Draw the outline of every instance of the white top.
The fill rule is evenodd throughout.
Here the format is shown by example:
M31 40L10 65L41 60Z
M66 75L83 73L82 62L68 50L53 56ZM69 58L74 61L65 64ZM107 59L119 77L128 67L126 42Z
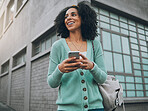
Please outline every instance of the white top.
M86 57L86 53L88 52L79 52ZM82 58L81 56L80 59Z

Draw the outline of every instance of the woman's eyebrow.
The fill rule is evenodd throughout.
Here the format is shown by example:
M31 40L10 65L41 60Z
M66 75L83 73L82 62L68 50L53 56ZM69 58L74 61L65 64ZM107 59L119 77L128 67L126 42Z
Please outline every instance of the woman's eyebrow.
M71 12L71 14L77 13L75 12ZM68 13L64 14L67 15L68 15Z
M71 12L71 14L75 13L77 12Z

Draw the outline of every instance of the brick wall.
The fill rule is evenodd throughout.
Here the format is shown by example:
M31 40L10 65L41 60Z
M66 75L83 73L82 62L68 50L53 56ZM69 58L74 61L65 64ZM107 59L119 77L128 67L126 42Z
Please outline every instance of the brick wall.
M7 101L7 97L8 85L8 75L6 75L0 78L0 101L4 103L8 102Z
M16 70L17 71L12 72L11 87L11 91L10 102L10 106L12 107L17 111L23 111L24 109L24 91L25 79L24 81L25 75L25 67L23 67Z
M59 89L54 89L49 87L47 83L47 77L49 61L49 55L46 55L32 62L32 66L31 79L31 88L30 95L31 93L30 98L30 111L56 111L57 107L55 104L55 102L57 98L57 90Z

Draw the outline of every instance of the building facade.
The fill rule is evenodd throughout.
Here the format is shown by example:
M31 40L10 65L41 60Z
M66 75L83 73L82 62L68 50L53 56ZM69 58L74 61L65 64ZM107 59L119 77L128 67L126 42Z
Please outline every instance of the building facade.
M64 7L74 5L83 0L2 0L0 7L0 102L2 102L9 105L18 111L56 111L56 103L58 88L54 89L49 87L47 84L47 74L48 70L49 58L51 47L54 42L61 38L56 36L54 25L54 20L57 15ZM124 95L125 105L126 111L144 111L148 110L148 7L148 1L144 0L84 0L89 2L94 10L96 11L98 20L98 35L97 39L101 41L104 53L106 67L109 75L114 75L119 80L123 87L124 91ZM120 111L122 109L121 107L116 110Z

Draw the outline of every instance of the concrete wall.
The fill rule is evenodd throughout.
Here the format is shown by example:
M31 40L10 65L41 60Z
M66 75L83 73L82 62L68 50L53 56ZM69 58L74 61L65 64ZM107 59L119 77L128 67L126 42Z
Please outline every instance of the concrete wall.
M1 38L0 39L0 66L8 60L10 60L9 69L9 73L4 75L0 77L0 101L6 103L18 111L56 111L57 106L55 104L58 89L51 89L47 84L47 75L49 59L49 52L46 56L40 57L32 61L32 41L36 39L41 35L52 27L53 27L54 23L53 22L56 16L59 12L62 9L67 6L77 4L77 0L73 1L67 0L42 0L28 0L26 4L19 13L15 15L12 22L8 27L4 26L4 32ZM15 55L19 52L26 47L26 63L22 66L20 65L19 67L15 68L12 67L13 57ZM5 0L0 10L0 15L6 12L6 7L9 2L9 0ZM0 67L0 71L1 73L1 69Z
M11 98L10 101L10 106L17 110L18 111L23 111L24 109L24 96L25 82L25 67L26 66L22 67L12 72L11 85L11 91L10 95L11 93L10 98Z
M134 16L141 19L147 21L148 23L148 7L147 9L148 5L148 0L91 0L94 2L98 2L114 8L126 13Z
M8 75L5 75L7 76L2 76L4 77L0 78L0 101L3 101L3 103L7 103L7 99L8 85Z
M49 0L43 0L45 1L37 0L29 0L23 9L18 15L19 16L14 17L14 21L13 22L0 40L0 48L1 56L0 63L2 63L6 60L10 58L11 54L12 55L28 44L30 43L30 41L36 38L46 30L53 26L53 21L55 17L59 12L60 10L69 5L78 3L77 2L77 0L73 1L67 0L53 0L55 1ZM148 21L148 1L146 0L91 0L93 1L97 1L99 2L115 8L122 11L135 16L142 19L146 21ZM2 12L5 8L6 7L2 7ZM8 2L4 3L5 4ZM5 0L7 1L9 0Z
M46 81L47 81L48 66L49 62L49 54L46 55L32 62L31 71L32 69L31 74L31 80L30 97L30 111L56 111L57 107L55 104L56 104L57 94L58 89L54 89L49 87Z
M131 104L127 103L129 104L125 104L125 111L147 111L148 109L148 103L129 103ZM123 107L121 107L123 106L119 107L115 110L118 111L123 111Z
M14 17L13 23L11 24L0 40L0 50L1 54L0 63L2 63L23 48L29 44L29 43L47 30L53 26L53 22L56 16L59 12L62 9L67 6L78 3L77 2L77 0L73 1L67 0L42 0L29 0L18 15ZM4 6L4 9L0 9L3 10L6 8ZM6 0L6 2L8 1L10 0Z
M54 25L53 21L60 10L67 6L76 4L77 2L83 0L28 0L28 1L21 11L16 15L14 17L13 21L8 29L4 29L5 32L0 39L0 66L8 60L10 61L8 74L0 77L0 101L8 104L14 108L18 111L56 111L57 106L55 104L57 97L57 93L58 89L50 88L47 84L46 79L48 70L49 56L49 52L46 53L34 58L32 56L32 41L36 39ZM92 0L92 3L104 4L106 5L122 11L128 14L132 14L140 19L144 19L144 22L148 20L148 0ZM22 66L15 69L12 68L13 56L24 48L26 48L26 63ZM147 103L139 104L126 104L127 110L131 111L132 108L135 111L144 111L144 108L148 109L147 107ZM6 0L3 6L0 10L0 16L4 12L9 1L10 0ZM90 2L91 0L85 0ZM120 111L120 107L118 110Z

